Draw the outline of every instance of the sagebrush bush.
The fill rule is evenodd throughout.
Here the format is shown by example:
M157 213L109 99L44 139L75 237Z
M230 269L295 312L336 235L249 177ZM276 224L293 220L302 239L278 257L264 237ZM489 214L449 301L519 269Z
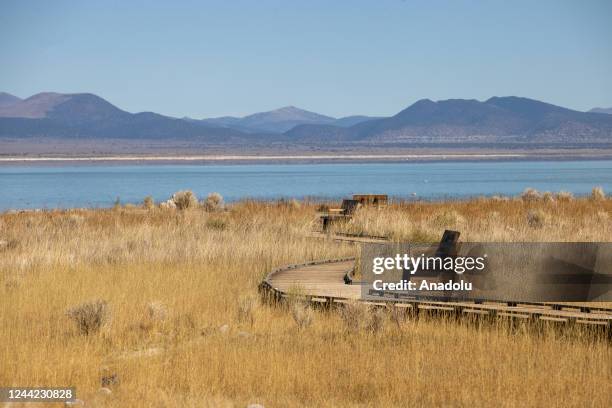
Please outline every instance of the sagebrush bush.
M533 188L526 188L521 194L520 198L524 201L536 201L540 199L541 195L539 191Z
M175 203L172 199L169 199L169 200L162 202L159 205L160 209L173 210L177 208L176 204Z
M558 201L567 202L572 201L574 198L573 194L570 192L565 191L561 191L556 194L556 198Z
M203 203L203 206L206 211L218 211L222 209L223 207L223 199L222 195L216 192L214 192L209 194L206 198Z
M314 319L314 314L311 308L303 302L295 301L290 306L291 311L291 315L297 326L301 330L310 327Z
M535 228L542 228L546 223L548 216L544 211L538 209L536 210L532 210L528 211L527 216L527 222L530 227Z
M508 197L499 195L493 195L491 198L492 201L498 201L496 202L503 201L507 201L508 199Z
M175 205L178 210L184 210L196 208L198 205L198 200L195 194L190 190L185 190L174 193L171 199Z
M591 198L598 201L600 200L604 200L606 197L606 195L602 187L600 186L595 186L597 187L593 187L591 194Z
M110 313L107 302L103 300L98 300L82 304L69 309L66 313L69 318L73 320L81 334L86 335L92 334L98 331L105 324L109 321Z
M551 203L555 201L555 198L552 192L548 191L542 193L542 199L544 202Z
M143 203L143 207L146 209L153 209L155 206L154 200L153 200L152 196L148 196L144 198Z

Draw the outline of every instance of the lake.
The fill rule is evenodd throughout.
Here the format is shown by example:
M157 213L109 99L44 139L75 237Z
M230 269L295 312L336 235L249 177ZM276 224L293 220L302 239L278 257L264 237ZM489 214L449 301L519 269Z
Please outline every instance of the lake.
M224 164L220 165L170 164L116 164L42 165L17 164L0 166L0 210L32 208L110 207L119 196L122 203L140 203L145 196L150 195L157 201L168 199L173 192L184 189L192 189L200 198L211 192L219 192L229 202L245 198L267 199L312 197L321 198L340 198L355 193L385 193L391 196L415 199L466 198L472 196L501 194L517 195L527 187L551 191L567 190L577 195L590 193L592 186L601 186L607 191L612 191L612 160L582 161L514 161L366 163L286 164Z

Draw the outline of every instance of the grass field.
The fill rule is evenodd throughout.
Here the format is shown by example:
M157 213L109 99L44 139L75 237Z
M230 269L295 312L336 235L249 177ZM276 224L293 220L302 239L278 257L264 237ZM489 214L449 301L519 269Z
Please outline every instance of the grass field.
M398 324L386 322L377 330L349 330L340 313L312 311L312 324L299 327L289 310L260 303L256 285L274 266L316 259L353 255L358 250L350 244L334 244L305 237L318 226L316 211L321 203L239 202L222 211L195 209L126 208L14 213L0 216L0 384L15 386L76 386L78 398L90 406L244 407L251 402L269 407L306 406L609 406L611 400L612 348L606 339L595 340L580 332L512 330L505 326L475 325L433 319L405 320ZM501 241L609 241L612 231L612 199L574 199L563 195L512 199L501 198L439 203L398 203L381 210L361 209L351 223L336 227L347 232L385 235L397 239L438 240L444 228L460 229L464 240Z

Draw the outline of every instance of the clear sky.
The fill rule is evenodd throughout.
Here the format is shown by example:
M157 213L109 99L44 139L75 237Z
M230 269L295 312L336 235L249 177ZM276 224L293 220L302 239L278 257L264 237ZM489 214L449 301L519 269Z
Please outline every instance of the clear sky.
M24 98L40 91L94 92L127 111L151 111L174 116L204 117L246 114L291 105L335 116L354 114L391 115L420 99L474 98L482 100L492 96L516 95L529 97L584 111L595 106L612 107L612 1L440 1L360 0L198 1L5 1L0 2L0 89Z

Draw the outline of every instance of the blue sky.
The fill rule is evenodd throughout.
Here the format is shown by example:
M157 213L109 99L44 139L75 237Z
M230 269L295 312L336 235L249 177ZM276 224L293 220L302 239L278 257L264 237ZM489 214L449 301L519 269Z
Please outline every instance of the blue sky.
M0 89L23 97L42 91L92 92L129 111L152 111L175 116L207 117L226 115L240 115L292 105L334 116L354 114L387 115L394 114L419 99L473 98L482 100L492 96L516 95L530 97L580 110L598 106L612 107L612 1L402 1L396 0L344 1L171 1L9 1L0 2Z

